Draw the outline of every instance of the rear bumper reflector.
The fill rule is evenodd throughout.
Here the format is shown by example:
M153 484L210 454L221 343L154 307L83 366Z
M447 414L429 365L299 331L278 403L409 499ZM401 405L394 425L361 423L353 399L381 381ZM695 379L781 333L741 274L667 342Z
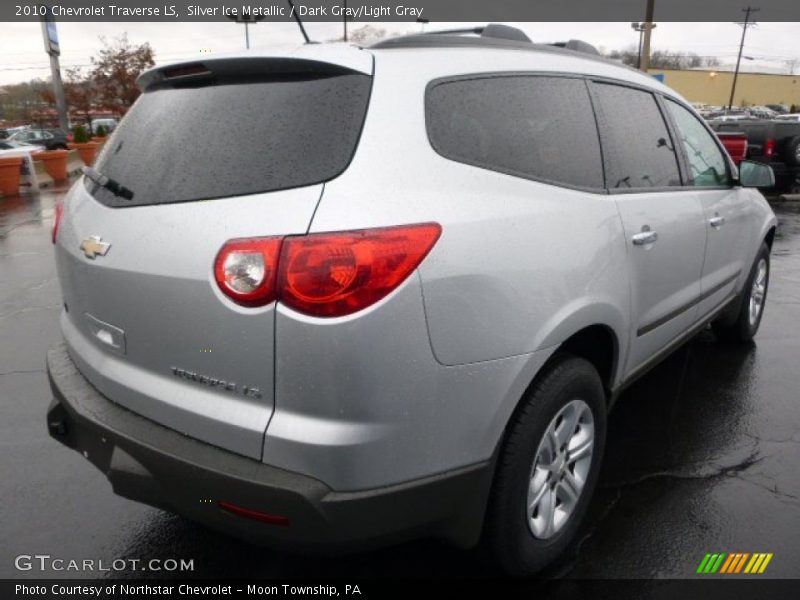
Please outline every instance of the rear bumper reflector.
M224 501L219 501L218 506L224 511L243 517L274 525L279 526L289 526L289 519L284 516L267 513L246 508Z

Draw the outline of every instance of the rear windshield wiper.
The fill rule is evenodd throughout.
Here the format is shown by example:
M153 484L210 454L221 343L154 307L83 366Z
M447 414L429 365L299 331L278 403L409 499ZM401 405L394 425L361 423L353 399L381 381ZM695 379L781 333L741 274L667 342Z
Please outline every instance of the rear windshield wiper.
M132 200L134 195L133 191L127 188L115 180L103 175L96 170L90 167L83 167L83 174L89 179L98 185L108 190L117 196L127 200Z

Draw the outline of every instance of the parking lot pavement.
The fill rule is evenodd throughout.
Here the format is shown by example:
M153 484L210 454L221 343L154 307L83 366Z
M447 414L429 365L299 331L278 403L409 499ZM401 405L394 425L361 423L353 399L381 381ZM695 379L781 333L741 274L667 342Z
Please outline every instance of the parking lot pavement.
M771 285L764 319L755 343L746 347L720 345L709 331L700 334L633 387L620 400L610 418L609 443L599 489L581 539L548 574L557 577L691 577L706 552L774 552L767 574L774 577L800 577L800 374L800 211L787 204L776 209L780 223L773 251ZM476 552L461 552L435 542L426 541L355 556L322 559L292 556L259 548L208 531L184 519L116 497L103 476L80 456L48 438L44 417L50 396L44 369L45 348L58 339L59 294L49 236L55 199L65 191L57 189L34 197L0 199L0 470L2 477L0 523L0 577L42 576L14 570L14 557L20 554L46 554L67 559L194 559L194 576L471 576L493 574ZM70 572L51 575L96 576Z

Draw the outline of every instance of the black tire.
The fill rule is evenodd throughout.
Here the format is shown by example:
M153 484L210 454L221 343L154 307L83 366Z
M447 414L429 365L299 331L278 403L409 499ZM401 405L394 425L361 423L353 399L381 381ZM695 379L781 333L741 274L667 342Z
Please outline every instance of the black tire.
M562 553L574 538L588 506L597 481L606 436L606 398L600 377L594 367L586 360L568 355L560 355L531 387L509 423L499 458L487 514L483 543L494 559L505 572L513 576L531 575L539 571ZM534 459L551 422L565 406L575 399L582 399L590 408L594 422L594 443L588 475L570 516L556 533L544 539L534 536L527 511L528 493Z
M766 303L769 284L770 264L770 251L766 243L762 243L742 290L736 300L734 300L712 324L712 329L720 340L732 342L748 342L752 340L759 328L763 315ZM754 321L750 317L750 300L754 283L759 271L759 266L762 260L766 263L766 277L764 283L763 299L757 316Z
M800 166L800 136L795 136L786 142L785 153L785 160L788 165Z

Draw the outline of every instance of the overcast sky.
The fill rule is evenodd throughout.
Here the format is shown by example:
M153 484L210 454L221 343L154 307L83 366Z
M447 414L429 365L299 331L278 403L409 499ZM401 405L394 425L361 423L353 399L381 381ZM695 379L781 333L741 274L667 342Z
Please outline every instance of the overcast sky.
M59 23L62 68L78 65L88 65L101 44L99 37L113 38L126 32L133 43L149 42L154 47L157 63L195 57L202 51L219 52L244 49L244 26L233 23ZM702 56L717 56L723 64L735 63L741 28L733 23L682 23L660 22L653 33L653 47L678 51L691 51ZM0 23L0 85L49 76L49 69L38 23L5 23ZM774 72L787 72L786 60L800 59L800 23L778 23L764 22L748 31L744 55L756 60L742 62L749 67L762 67ZM606 50L619 49L638 43L638 34L626 23L508 23L522 27L535 42L562 41L573 38L582 39ZM299 31L293 23L262 23L250 27L251 48L302 42ZM312 40L326 40L341 35L341 23L308 23L306 27ZM420 25L413 23L371 23L388 31L400 33L420 31ZM472 25L455 23L427 24L428 30ZM362 24L349 23L351 31ZM794 72L800 75L800 62Z

